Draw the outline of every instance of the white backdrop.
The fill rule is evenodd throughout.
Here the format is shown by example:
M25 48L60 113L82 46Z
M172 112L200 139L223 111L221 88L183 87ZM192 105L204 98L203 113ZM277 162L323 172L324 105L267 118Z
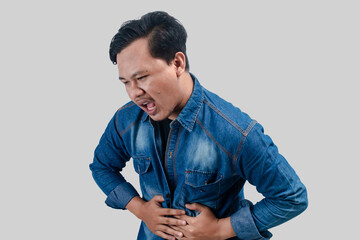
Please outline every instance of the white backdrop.
M0 93L1 115L0 121L1 161L0 175L1 193L0 201L1 239L136 239L139 221L128 212L109 208L104 204L105 196L93 181L88 165L92 160L94 150L107 123L118 107L129 101L124 88L117 78L117 70L108 59L108 49L111 38L125 20L134 19L152 10L165 10L180 20L188 31L188 53L191 70L205 87L233 103L261 123L308 188L309 206L304 213L291 221L271 230L276 240L300 239L352 239L358 236L357 219L360 212L358 203L359 163L359 88L360 72L359 2L355 1L221 1L214 3L207 1L66 1L1 1L0 6ZM126 178L138 188L137 176L130 161L125 171ZM259 198L252 186L246 185L247 197L255 203Z

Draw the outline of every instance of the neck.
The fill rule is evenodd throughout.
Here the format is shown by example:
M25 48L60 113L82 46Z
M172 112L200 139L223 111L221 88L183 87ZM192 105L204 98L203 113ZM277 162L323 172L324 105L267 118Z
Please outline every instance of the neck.
M183 109L184 105L185 106L191 95L193 91L194 83L194 82L189 72L184 72L180 77L180 84L185 87L183 87L183 91L184 95L183 100L181 105Z
M177 114L173 114L169 116L169 119L174 120L185 106L191 96L193 90L194 84L194 82L189 72L185 72L179 76L179 85L181 88L182 95L182 99L176 110L174 112Z

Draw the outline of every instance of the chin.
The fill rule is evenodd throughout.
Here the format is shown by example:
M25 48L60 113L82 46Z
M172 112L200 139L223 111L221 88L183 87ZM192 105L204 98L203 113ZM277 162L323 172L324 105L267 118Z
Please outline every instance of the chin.
M149 115L150 118L155 121L161 121L166 119L170 117L167 115L162 115L156 114L154 115Z
M165 117L158 116L156 115L152 115L154 116L149 115L150 118L154 121L161 121L165 119L167 118Z

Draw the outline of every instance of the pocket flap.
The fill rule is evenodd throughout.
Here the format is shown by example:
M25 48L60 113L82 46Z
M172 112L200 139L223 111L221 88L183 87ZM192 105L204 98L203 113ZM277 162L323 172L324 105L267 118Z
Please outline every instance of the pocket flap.
M193 187L199 187L216 184L220 182L222 178L222 175L218 175L218 173L214 172L205 172L197 170L186 170L185 172L186 176L185 183Z
M152 158L144 157L133 157L133 161L135 170L138 174L142 174L148 171L150 165L151 159Z

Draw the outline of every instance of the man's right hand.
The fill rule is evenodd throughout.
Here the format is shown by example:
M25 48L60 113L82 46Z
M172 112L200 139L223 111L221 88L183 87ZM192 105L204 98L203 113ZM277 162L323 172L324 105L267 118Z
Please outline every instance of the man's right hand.
M172 217L183 215L186 214L184 210L177 209L163 208L161 207L161 203L165 201L162 195L157 195L147 202L139 197L135 197L130 201L126 207L131 212L144 222L151 232L165 239L174 240L178 238L183 236L183 233L175 230L168 226L185 226L187 221L177 219Z

